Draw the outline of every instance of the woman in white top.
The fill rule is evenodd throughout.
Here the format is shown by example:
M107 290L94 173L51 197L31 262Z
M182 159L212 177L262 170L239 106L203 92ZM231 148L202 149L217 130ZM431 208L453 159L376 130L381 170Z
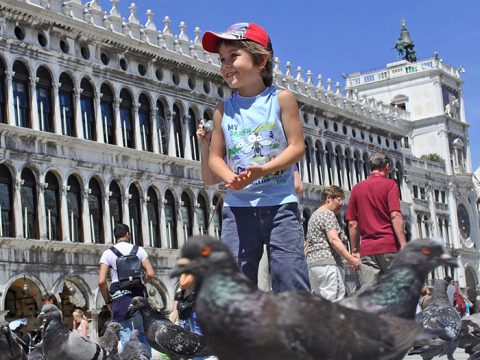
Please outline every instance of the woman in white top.
M83 311L79 309L76 309L73 313L73 330L81 335L87 337L88 331L88 321Z

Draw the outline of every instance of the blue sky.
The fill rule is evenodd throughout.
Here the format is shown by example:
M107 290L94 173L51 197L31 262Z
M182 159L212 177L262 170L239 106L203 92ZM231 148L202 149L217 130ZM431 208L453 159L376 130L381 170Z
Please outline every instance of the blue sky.
M300 66L306 71L310 69L316 76L321 73L324 79L331 78L334 83L338 81L344 86L342 75L359 71L363 72L383 68L386 64L396 60L396 52L393 48L401 30L401 18L405 19L419 59L430 57L436 50L445 63L458 67L462 64L467 71L462 75L467 122L471 125L469 131L473 169L480 167L480 72L479 50L480 28L477 23L480 12L480 0L406 0L402 1L382 0L339 0L333 1L311 0L300 1L282 0L248 0L236 1L214 0L138 0L136 4L138 9L137 15L143 25L146 20L145 12L150 8L154 13L154 20L159 30L163 28L162 19L168 15L172 21L172 32L179 34L178 26L181 21L186 22L188 37L194 39L194 29L221 31L234 22L252 21L262 25L270 34L276 56L280 58L283 70L286 61L290 61L295 69ZM119 6L123 17L128 18L131 1L121 0ZM110 0L100 0L103 10L109 11L111 7Z

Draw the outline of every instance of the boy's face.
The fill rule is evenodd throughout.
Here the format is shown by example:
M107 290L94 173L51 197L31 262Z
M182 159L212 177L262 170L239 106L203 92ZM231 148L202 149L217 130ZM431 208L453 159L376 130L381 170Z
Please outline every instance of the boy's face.
M252 57L249 52L243 49L230 45L221 44L218 50L221 63L221 74L229 86L231 88L239 90L245 89L256 88L260 84L264 84L260 74L260 67L254 64Z

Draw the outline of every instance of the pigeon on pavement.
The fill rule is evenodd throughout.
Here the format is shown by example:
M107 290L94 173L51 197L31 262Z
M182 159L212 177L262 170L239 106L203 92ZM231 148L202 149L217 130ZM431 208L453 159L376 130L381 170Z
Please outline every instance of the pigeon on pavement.
M117 322L110 321L107 325L104 334L99 338L92 340L99 345L111 354L116 354L119 340L118 331L124 331L122 325Z
M409 355L417 354L421 356L424 360L431 359L435 356L447 355L449 360L454 360L453 355L459 342L461 326L461 318L458 312L449 302L447 294L447 289L448 283L444 280L436 279L431 294L432 298L431 302L422 312L417 315L417 321L427 329L440 330L444 333L442 337L443 341L439 341L436 337L432 338L433 344L414 344L414 348L409 353Z
M123 351L119 357L123 360L150 360L151 356L147 347L143 343L139 341L139 334L138 330L133 330L130 337L129 341L125 343Z
M45 360L45 358L42 353L41 346L42 346L41 343L37 343L34 348L30 350L30 352L28 355L27 360Z
M259 359L265 360L310 359L340 360L351 359L371 359L384 360L402 359L413 343L415 338L423 329L413 321L394 317L380 316L346 308L311 294L287 292L278 294L266 293L259 290L239 271L237 263L226 245L209 236L195 236L190 238L182 249L177 268L172 272L171 277L184 273L192 274L196 280L196 297L195 308L205 339L216 355L222 360Z
M70 331L63 326L61 319L61 312L54 304L48 304L43 306L41 312L38 317L39 320L43 321L45 330L42 342L42 352L47 360L53 359L56 360L102 360L107 359L108 354L107 351L97 344L87 338L83 337L77 333Z
M203 337L199 335L186 330L179 326L174 324L164 316L154 310L145 298L138 296L133 298L129 307L129 311L138 310L142 314L145 332L148 341L152 348L158 351L166 354L173 360L191 358L195 356L202 356L211 355L205 344Z
M15 339L16 335L11 332L8 321L0 320L0 358L3 360L26 360L27 356L23 350L21 346Z
M372 313L379 314L391 315L408 319L415 319L416 310L419 298L425 281L429 272L438 266L457 266L456 260L444 251L442 244L440 242L428 238L410 241L395 257L389 270L384 275L380 277L377 283L353 294L351 297L345 298L338 303L343 306Z

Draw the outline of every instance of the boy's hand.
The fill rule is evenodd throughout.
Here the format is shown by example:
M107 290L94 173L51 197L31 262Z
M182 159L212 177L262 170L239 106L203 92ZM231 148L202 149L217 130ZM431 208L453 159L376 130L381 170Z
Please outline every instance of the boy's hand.
M196 136L202 141L206 140L209 144L211 139L212 133L212 131L205 131L205 120L201 119L203 120L200 120L198 128L196 132Z
M235 176L229 181L227 181L226 188L233 190L240 190L244 188L250 184L255 180L265 175L264 171L262 166L249 166L245 171Z

